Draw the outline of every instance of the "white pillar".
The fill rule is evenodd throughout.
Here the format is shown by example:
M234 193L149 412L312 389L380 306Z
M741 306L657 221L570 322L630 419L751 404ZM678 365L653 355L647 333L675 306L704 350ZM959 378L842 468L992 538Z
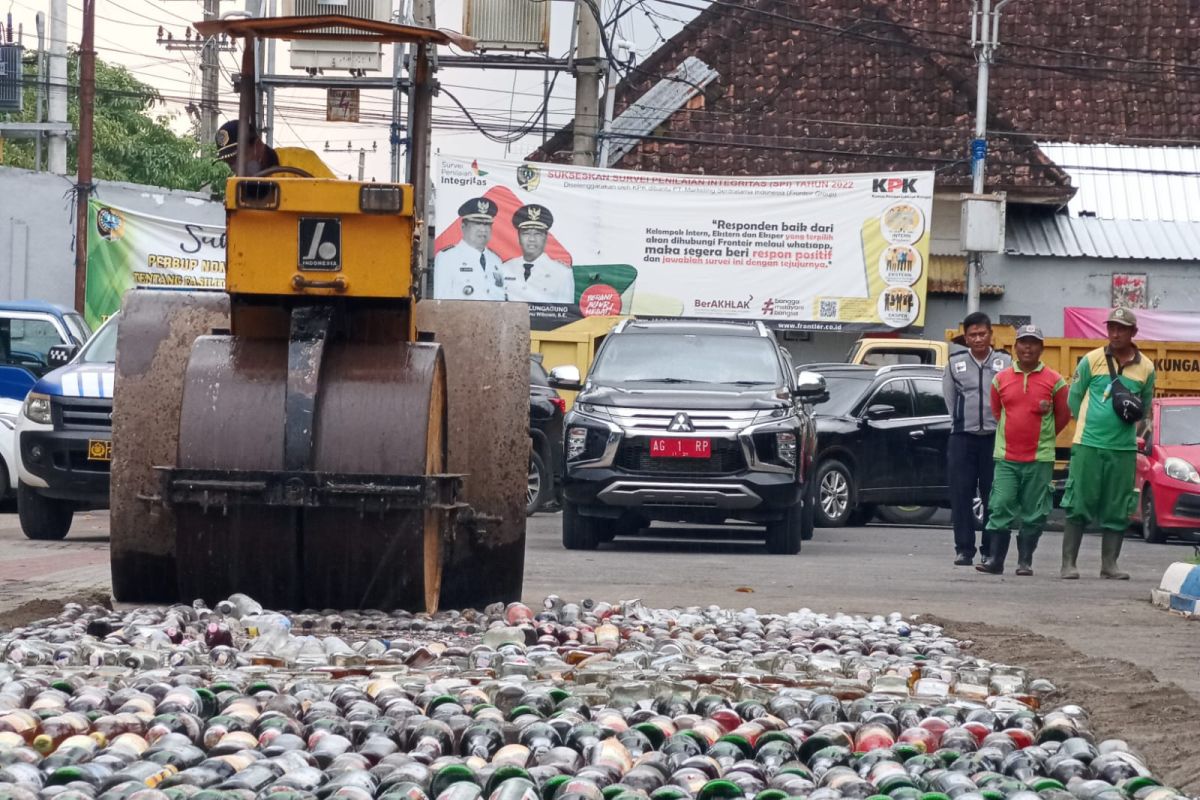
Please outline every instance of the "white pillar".
M67 27L67 0L52 0L50 19L50 49L48 87L48 110L47 121L52 122L64 122L68 121L67 100L68 96ZM50 136L48 146L48 171L61 175L67 175L67 139L65 135L56 133Z

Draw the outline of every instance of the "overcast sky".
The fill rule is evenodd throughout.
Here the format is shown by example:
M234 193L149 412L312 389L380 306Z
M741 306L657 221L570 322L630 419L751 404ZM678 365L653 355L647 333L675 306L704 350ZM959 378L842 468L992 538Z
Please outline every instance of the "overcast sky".
M156 87L169 102L161 111L175 115L175 127L186 128L186 105L200 99L200 74L197 53L168 51L157 43L159 25L181 40L190 22L202 18L202 3L197 0L97 0L97 49L100 59L125 66L139 79ZM294 90L277 94L275 144L304 145L316 150L339 174L356 175L359 147L367 148L366 177L387 180L390 175L388 128L381 118L391 113L390 92L363 91L360 100L365 120L358 124L325 123L325 90ZM482 119L519 124L529 119L542 102L543 73L539 71L444 69L439 72L441 82ZM617 35L633 44L641 61L692 17L696 12L647 0L623 19ZM473 131L434 129L434 148L445 153L483 156L520 158L542 143L539 131L506 148ZM567 74L558 75L549 104L550 133L573 118L574 80ZM570 43L574 3L555 0L552 4L550 53L555 57L565 55ZM49 0L6 0L15 24L23 24L26 47L36 48L35 12L49 13ZM240 68L239 54L226 53L222 55L221 103L223 119L236 116L236 98L230 87L229 75ZM437 26L462 31L462 0L437 0ZM69 43L78 46L82 16L80 0L68 0ZM435 119L462 119L462 115L446 96L435 102ZM288 71L287 43L280 43L276 71ZM225 0L221 5L222 13L243 8L243 1ZM383 74L390 74L391 55L385 47ZM324 152L326 140L334 148L356 152ZM608 15L617 0L602 0Z

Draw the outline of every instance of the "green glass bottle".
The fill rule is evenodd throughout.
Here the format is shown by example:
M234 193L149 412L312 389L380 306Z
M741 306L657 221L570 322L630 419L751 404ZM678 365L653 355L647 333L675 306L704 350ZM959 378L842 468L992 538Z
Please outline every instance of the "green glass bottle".
M706 782L701 788L697 795L695 800L736 800L745 796L744 790L738 784L728 780L717 779Z

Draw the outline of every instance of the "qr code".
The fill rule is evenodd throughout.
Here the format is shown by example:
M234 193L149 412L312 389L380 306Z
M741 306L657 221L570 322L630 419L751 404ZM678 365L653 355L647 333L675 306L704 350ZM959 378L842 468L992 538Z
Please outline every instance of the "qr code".
M836 320L839 316L839 304L837 300L819 300L818 319L831 319Z

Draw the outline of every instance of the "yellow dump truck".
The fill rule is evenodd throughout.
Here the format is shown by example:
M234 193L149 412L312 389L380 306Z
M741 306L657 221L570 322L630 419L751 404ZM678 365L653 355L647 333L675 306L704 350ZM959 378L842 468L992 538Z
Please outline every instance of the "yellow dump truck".
M587 375L596 352L605 337L619 321L625 318L620 316L595 316L585 318L556 329L546 331L530 330L531 352L542 356L542 366L548 371L561 365L575 365L582 377ZM560 394L570 408L577 393L560 390Z

